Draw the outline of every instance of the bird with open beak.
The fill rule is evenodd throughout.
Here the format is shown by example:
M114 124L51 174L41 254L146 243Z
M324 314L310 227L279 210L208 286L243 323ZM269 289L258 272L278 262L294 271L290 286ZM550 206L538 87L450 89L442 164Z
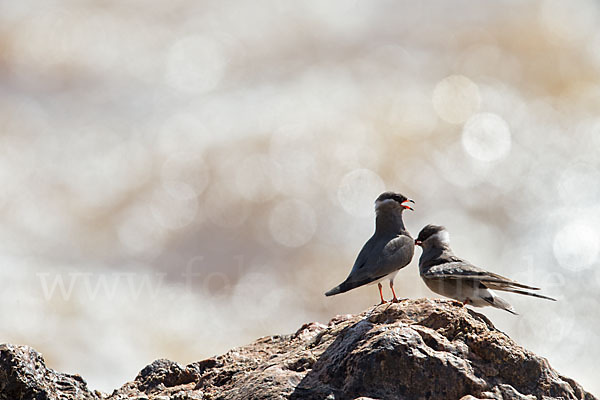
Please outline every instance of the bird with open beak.
M324 294L330 296L348 291L364 285L377 283L379 289L381 304L386 303L383 296L381 281L388 279L393 296L392 302L399 302L394 289L393 281L398 271L410 263L414 253L414 241L405 227L402 216L404 210L414 210L408 203L415 202L400 194L392 192L384 192L375 201L376 218L374 235L364 244L346 280Z

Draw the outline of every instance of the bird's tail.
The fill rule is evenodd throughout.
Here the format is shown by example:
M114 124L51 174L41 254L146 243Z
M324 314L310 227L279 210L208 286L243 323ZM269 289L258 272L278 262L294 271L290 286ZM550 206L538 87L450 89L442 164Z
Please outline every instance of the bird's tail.
M325 296L330 296L335 295L343 292L341 290L341 285L339 285L331 289L325 293Z
M349 278L337 286L325 293L326 296L331 296L337 294L346 292L350 290L369 283L375 282L384 277L385 275L381 276L376 276L363 279L359 280L350 280Z
M514 288L510 287L506 287L504 288L495 288L495 290L500 290L512 293L515 293L530 296L539 298L553 301L557 301L556 299L546 296L540 294L534 293L524 290Z
M514 310L510 303L509 303L505 300L499 297L492 294L492 296L490 297L485 297L484 300L494 307L497 308L504 310L514 315L518 315Z
M346 292L356 287L357 287L357 285L349 282L346 280L337 286L333 288L325 293L325 296L330 296Z

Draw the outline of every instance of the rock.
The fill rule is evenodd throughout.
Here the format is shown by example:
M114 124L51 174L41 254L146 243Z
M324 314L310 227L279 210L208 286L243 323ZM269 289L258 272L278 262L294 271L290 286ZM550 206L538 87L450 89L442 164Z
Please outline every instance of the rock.
M0 349L0 400L25 400L34 399L38 400L53 399L66 399L99 400L99 394L88 389L85 381L78 375L72 375L56 372L46 367L41 354L27 346L20 346L9 344L1 344Z
M101 399L168 399L172 400L213 399L447 399L595 399L576 382L560 375L549 366L546 360L515 344L508 336L496 329L483 315L449 301L420 299L375 307L361 314L337 316L326 325L315 323L306 324L293 334L264 337L249 345L231 350L223 355L184 366L168 360L157 360L143 369L135 379L109 395L101 395ZM99 395L88 391L84 381L76 376L60 374L46 369L40 355L27 347L5 347L2 354L0 399L38 398L43 399L73 398L96 399ZM44 397L23 397L25 393L42 393ZM64 383L59 385L49 377L57 377ZM59 393L68 393L69 397L59 397ZM38 372L26 374L32 369ZM32 367L32 356L36 361ZM16 397L6 395L13 392Z

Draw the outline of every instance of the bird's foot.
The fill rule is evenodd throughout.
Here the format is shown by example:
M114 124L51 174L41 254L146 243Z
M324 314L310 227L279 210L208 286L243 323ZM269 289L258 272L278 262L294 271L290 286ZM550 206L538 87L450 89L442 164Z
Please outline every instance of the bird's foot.
M390 301L393 303L399 303L403 301L408 300L408 298L403 298L399 299L395 297Z
M387 304L388 302L382 299L380 303L376 305L379 306L380 306L384 304Z

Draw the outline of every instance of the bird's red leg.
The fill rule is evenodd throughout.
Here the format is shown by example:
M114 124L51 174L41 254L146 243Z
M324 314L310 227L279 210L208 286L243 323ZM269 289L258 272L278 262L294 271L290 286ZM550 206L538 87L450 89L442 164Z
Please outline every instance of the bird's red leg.
M388 303L384 300L382 292L382 287L381 283L378 283L378 286L380 294L381 301L380 305L383 304Z
M393 281L390 281L389 286L390 284L390 288L393 294L393 297L392 302L394 303L398 303L399 301L396 295L394 290Z

